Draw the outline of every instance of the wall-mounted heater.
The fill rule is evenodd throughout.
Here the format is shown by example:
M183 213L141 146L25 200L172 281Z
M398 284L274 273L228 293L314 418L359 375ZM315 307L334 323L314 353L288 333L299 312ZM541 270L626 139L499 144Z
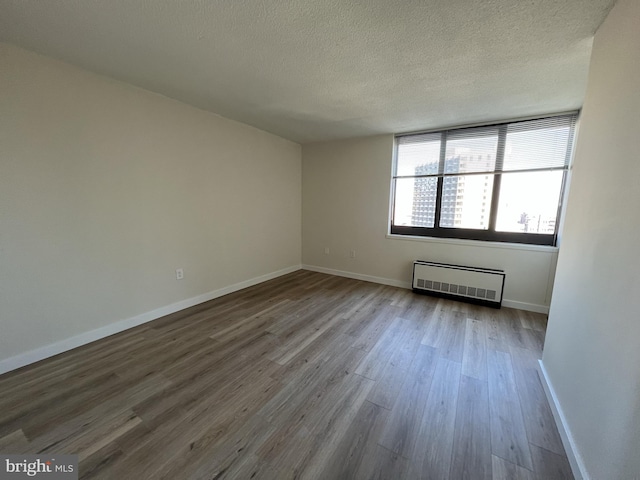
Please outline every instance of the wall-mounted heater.
M413 281L412 288L416 292L499 308L501 307L504 286L505 274L502 270L453 265L424 261L415 261L413 269Z

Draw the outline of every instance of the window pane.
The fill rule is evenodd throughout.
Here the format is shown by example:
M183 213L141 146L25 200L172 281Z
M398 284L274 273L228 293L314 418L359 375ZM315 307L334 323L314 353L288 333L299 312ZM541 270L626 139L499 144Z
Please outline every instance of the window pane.
M498 212L495 230L505 232L519 232L549 234L555 233L557 215L563 178L563 171L553 171L549 172L507 173L502 175L501 182Z
M443 179L443 190L440 220L440 227L453 228L479 229L488 230L494 175L466 175L464 176L448 176Z
M452 135L446 142L445 167L445 173L494 172L495 166L498 138L497 131L495 134L485 134L475 137L464 136L460 138Z
M437 185L437 178L433 177L428 177L424 178L417 178L397 179L396 183L393 224L397 226L412 226L433 228L434 226Z
M398 139L398 148L396 172L396 176L407 176L431 174L437 174L440 154L440 134L427 134L416 136L410 140L404 137Z

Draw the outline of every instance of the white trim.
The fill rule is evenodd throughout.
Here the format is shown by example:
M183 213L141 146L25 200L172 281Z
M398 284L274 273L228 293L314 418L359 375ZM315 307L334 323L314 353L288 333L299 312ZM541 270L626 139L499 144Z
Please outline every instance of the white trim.
M301 269L312 271L333 275L360 280L407 289L413 288L411 282L406 282L398 280L339 270L329 268L303 264ZM550 311L548 306L528 303L505 299L503 299L502 305L506 307L546 314Z
M385 235L387 239L434 243L442 243L456 245L461 245L486 248L491 248L517 250L545 252L559 252L559 247L540 245L523 244L502 242L496 242L461 239L433 237L428 237L407 235L391 234L389 233Z
M577 447L566 419L552 384L542 360L538 360L538 364L541 381L559 431L573 474L576 480L591 480L586 467Z
M26 352L17 355L0 361L0 374L8 372L81 346L137 326L170 314L237 291L278 277L302 269L301 265L295 265L225 287L140 314L130 318L121 320L87 332Z
M512 308L529 311L537 313L548 314L549 312L549 306L534 304L523 302L505 299L503 299L502 304L505 307Z
M365 281L386 285L407 289L411 289L411 283L387 278L338 270L322 267L310 265L302 265L302 269L322 273Z

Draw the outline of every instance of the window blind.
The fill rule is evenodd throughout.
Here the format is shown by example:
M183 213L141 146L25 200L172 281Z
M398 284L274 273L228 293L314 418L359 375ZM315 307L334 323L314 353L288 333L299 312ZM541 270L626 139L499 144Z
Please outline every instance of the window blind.
M557 115L540 119L513 121L490 125L454 128L439 131L397 135L392 181L392 209L390 232L394 234L548 245L555 245L572 146L578 113Z
M569 165L571 147L573 140L577 114L569 114L554 117L479 127L452 129L436 132L402 135L395 137L398 146L395 173L395 177L416 176L441 176L461 174L478 174L525 171L566 169Z

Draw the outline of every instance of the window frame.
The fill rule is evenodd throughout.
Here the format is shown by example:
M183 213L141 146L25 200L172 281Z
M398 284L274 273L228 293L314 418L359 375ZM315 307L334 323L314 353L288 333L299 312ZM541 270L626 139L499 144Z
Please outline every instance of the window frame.
M567 189L568 175L571 164L579 111L563 113L489 124L474 125L396 135L394 139L394 151L391 184L391 200L389 228L389 234L420 237L443 238L547 246L557 246L562 211ZM543 171L563 171L553 234L528 233L524 232L504 232L496 231L501 182L503 174L537 172ZM555 117L572 117L565 164L561 167L513 170L503 171L505 145L509 125L536 120L550 119ZM449 176L486 175L493 175L493 182L491 202L488 212L489 224L487 230L453 227L440 227L440 221L442 210L442 199L444 179ZM477 127L496 128L498 132L495 166L493 172L471 172L443 173L447 143L447 137L450 133ZM436 202L433 227L394 225L397 180L403 178L437 178ZM398 161L398 138L426 133L440 134L440 144L439 173L427 175L397 175Z

